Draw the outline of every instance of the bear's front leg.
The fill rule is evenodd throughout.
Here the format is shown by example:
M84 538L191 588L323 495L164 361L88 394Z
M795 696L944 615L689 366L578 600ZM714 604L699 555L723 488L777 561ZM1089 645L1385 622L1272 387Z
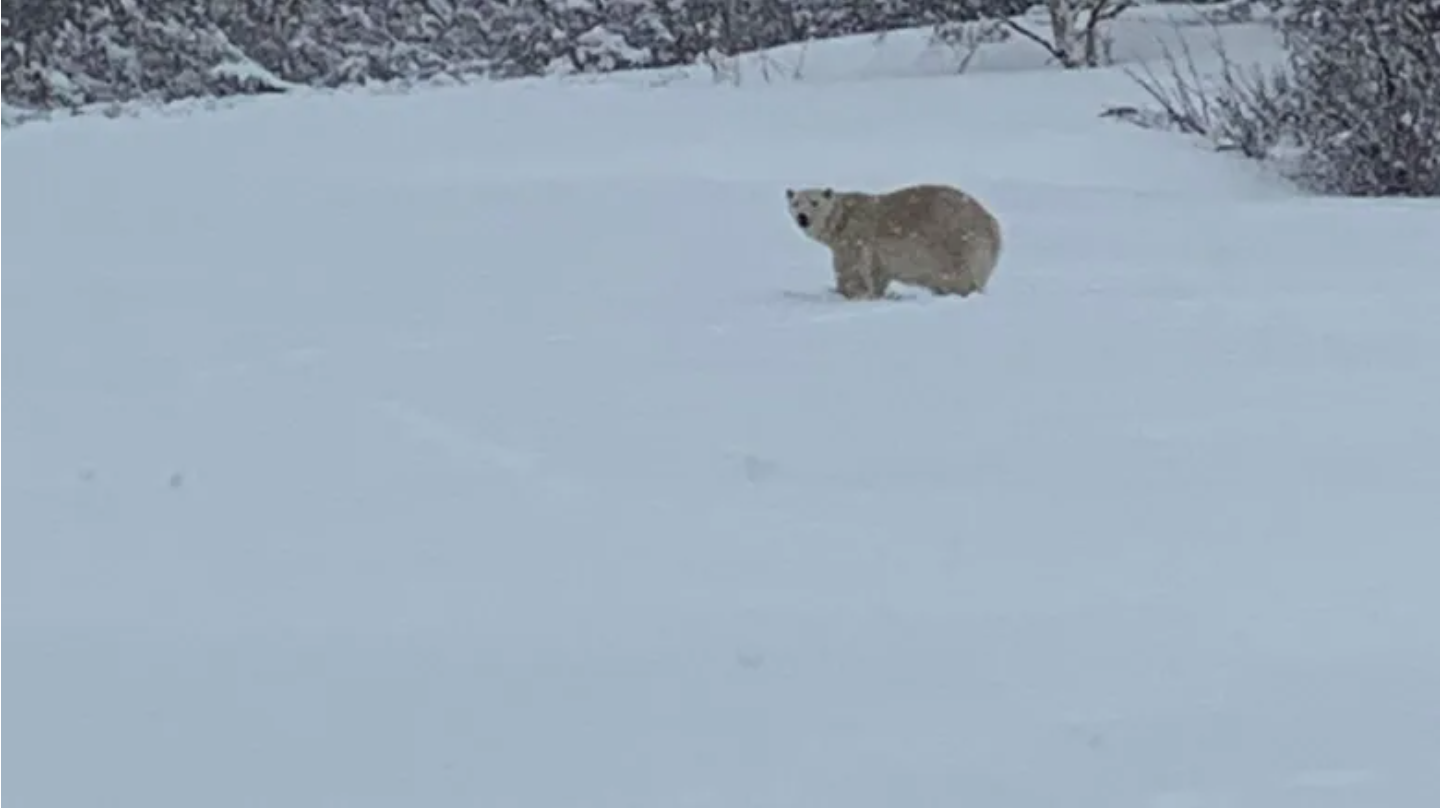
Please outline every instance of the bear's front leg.
M882 274L872 251L861 247L845 249L835 250L833 254L833 264L837 291L848 299L875 299L883 297L889 279Z

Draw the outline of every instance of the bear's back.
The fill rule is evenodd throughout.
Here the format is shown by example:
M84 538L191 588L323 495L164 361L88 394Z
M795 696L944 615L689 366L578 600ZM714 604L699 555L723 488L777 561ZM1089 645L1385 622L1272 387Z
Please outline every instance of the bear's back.
M964 193L952 187L928 184L907 187L876 197L876 223L879 237L904 237L916 235L938 236L943 232L959 227L971 226L969 209L974 207L974 201Z

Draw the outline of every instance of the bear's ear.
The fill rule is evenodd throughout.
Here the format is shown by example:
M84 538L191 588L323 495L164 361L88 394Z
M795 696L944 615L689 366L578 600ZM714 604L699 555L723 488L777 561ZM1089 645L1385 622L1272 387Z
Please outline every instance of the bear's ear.
M834 193L833 189L828 187L823 190L822 196L827 199L831 198Z
M787 199L793 200L795 196L795 189L787 188L785 192Z

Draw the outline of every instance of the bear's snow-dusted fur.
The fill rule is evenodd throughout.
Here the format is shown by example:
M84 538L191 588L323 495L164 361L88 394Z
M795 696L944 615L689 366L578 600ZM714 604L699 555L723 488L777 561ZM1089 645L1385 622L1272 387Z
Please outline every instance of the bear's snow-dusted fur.
M838 292L848 298L877 298L883 296L890 281L925 287L937 294L967 295L983 291L997 265L1002 243L999 222L983 205L967 194L950 186L927 184L901 188L885 194L838 192L830 188L786 189L792 219L807 235L831 249Z

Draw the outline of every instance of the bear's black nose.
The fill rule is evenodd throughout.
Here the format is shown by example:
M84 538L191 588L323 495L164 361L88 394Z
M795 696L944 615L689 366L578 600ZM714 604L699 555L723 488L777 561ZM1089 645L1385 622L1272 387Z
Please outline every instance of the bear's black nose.
M796 217L797 224L803 229L808 229L810 222L808 215L804 213L799 213Z

